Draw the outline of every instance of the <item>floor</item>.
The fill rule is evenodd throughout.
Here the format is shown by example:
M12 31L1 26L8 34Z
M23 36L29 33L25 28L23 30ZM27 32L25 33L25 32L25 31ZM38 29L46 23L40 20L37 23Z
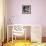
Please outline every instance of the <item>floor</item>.
M46 46L46 43L31 43L30 41L18 40L14 41L16 40L12 41L14 42L11 41L7 43L6 43L2 46Z
M11 42L13 41L11 41L3 45L6 46L29 46L27 45L31 46L31 42L29 41L20 40L16 40L16 41Z

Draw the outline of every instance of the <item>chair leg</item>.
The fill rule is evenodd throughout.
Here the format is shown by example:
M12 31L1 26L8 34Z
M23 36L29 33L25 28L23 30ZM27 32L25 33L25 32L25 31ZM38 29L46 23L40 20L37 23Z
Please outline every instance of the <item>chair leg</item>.
M25 32L25 43L26 41L26 30Z
M15 43L16 41L16 35L15 37Z
M2 42L1 45L2 46L5 44Z

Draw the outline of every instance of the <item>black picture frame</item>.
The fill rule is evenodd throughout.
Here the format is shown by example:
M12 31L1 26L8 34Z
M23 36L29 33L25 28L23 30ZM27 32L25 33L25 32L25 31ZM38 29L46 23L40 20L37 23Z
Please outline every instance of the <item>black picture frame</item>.
M31 14L31 5L23 5L22 8L22 14Z

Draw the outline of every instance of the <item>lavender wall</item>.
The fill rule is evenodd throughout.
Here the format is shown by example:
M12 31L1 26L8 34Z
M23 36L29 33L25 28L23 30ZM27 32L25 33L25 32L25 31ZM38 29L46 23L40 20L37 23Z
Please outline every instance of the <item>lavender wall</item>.
M46 36L46 0L33 0L31 1L31 0L7 0L7 16L9 16L7 17L8 20L8 24L11 24L12 21L12 24L39 24L42 25L43 37ZM22 14L22 5L31 5L31 14ZM10 21L9 18L11 19ZM10 17L8 18L8 17ZM13 20L14 19L14 20Z

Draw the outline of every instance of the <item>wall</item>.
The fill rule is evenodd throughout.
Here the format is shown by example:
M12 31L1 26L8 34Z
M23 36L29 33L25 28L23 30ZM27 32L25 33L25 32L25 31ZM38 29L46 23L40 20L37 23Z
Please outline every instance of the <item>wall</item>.
M0 0L0 41L4 40L3 39L3 31L2 33L3 29L2 31L3 27L2 28L3 24L3 0Z
M33 1L29 0L7 0L7 9L8 7L7 12L7 17L8 15L7 19L8 23L6 24L12 24L10 23L15 24L40 24L42 26L43 36L44 37L46 37L46 20L45 22L46 18L46 0L31 0ZM22 14L22 5L31 5L31 14ZM9 19L10 17L10 21ZM14 20L13 21L13 19L14 19Z

